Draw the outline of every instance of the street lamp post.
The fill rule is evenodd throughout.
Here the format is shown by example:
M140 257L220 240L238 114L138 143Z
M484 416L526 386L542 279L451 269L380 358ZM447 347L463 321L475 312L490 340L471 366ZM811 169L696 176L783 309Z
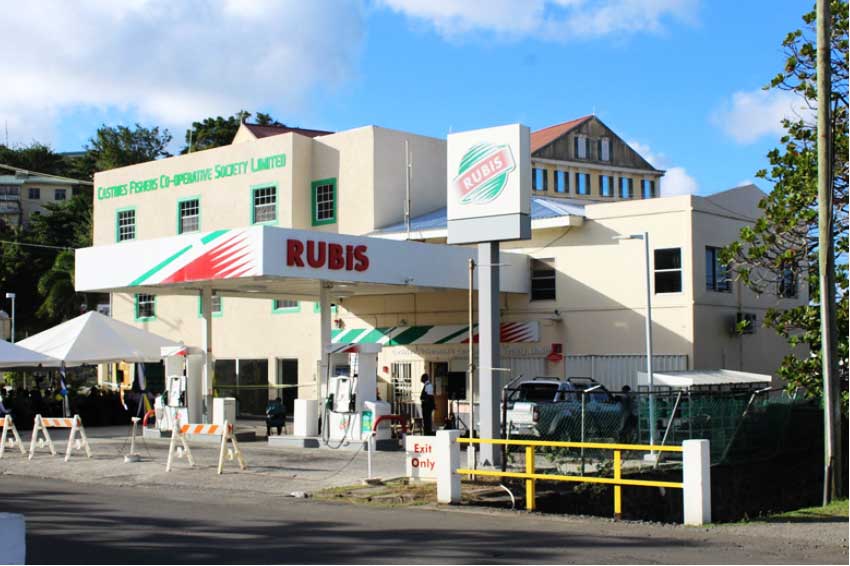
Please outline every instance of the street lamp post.
M15 304L16 294L11 292L5 293L5 298L10 299L12 303L11 324L11 343L15 343L15 320L16 316L15 311Z
M650 445L654 445L656 433L656 427L654 397L654 381L652 365L652 329L651 306L651 286L649 233L647 231L641 234L637 234L618 236L612 238L616 240L643 240L645 251L645 279L646 301L645 331L646 345L646 371L648 376L649 390L649 415Z

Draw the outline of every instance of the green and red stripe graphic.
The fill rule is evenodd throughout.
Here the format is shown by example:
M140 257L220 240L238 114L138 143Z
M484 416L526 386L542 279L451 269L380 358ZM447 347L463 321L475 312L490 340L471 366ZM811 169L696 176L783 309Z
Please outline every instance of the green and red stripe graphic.
M506 184L509 173L515 169L515 163L509 146L481 143L472 147L464 154L459 165L458 173L453 182L461 204L481 204L492 201L500 195Z
M332 344L380 344L385 346L406 345L462 344L469 342L469 327L465 325L423 325L421 326L401 326L391 327L347 329L337 329L332 332ZM505 322L500 325L500 343L539 342L539 321L524 321L522 322ZM473 325L473 342L478 344L478 334L477 325Z
M258 268L258 252L255 233L244 230L219 230L208 234L181 238L174 244L176 248L165 250L163 260L145 270L130 283L131 286L174 283L214 279L225 279L256 275Z

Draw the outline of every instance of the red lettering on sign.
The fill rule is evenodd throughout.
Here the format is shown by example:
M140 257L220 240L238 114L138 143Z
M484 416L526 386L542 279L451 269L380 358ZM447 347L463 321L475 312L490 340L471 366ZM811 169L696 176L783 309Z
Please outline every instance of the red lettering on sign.
M369 267L369 259L366 254L367 250L367 245L359 245L354 247L354 257L356 261L354 266L354 270L359 271L366 271Z
M311 268L320 268L324 266L326 261L326 248L327 244L324 242L316 242L312 240L307 240L307 261Z
M335 270L343 269L345 265L344 250L340 244L330 243L328 246L328 269Z
M301 257L303 253L304 249L303 243L301 241L292 239L287 239L287 266L295 266L302 267L305 266Z
M346 245L345 262L345 268L347 272L353 270L354 254L354 246L350 245Z

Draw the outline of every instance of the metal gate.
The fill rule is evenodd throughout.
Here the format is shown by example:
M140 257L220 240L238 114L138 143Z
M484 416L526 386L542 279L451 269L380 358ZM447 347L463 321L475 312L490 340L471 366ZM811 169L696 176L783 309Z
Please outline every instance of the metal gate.
M567 355L565 362L565 377L589 377L598 381L611 391L619 391L624 385L628 385L633 391L637 391L637 372L646 370L646 355L623 354L621 355ZM653 354L653 370L660 371L688 370L688 355L664 354Z

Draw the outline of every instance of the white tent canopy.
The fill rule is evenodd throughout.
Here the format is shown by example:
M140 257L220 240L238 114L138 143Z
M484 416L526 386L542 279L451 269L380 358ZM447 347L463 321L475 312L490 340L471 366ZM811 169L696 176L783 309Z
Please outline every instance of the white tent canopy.
M56 359L15 344L0 340L0 368L25 367L36 367L40 365L47 367L55 367L60 365L60 361Z
M688 388L698 386L738 385L747 384L764 384L769 385L773 378L769 375L723 369L713 370L667 371L653 372L653 381L655 386L665 386L677 388ZM648 385L648 375L644 372L638 372L638 385Z
M129 362L156 362L161 360L161 348L181 346L178 343L103 315L94 311L91 311L19 342L20 345L64 362L68 365L95 364L124 361Z

